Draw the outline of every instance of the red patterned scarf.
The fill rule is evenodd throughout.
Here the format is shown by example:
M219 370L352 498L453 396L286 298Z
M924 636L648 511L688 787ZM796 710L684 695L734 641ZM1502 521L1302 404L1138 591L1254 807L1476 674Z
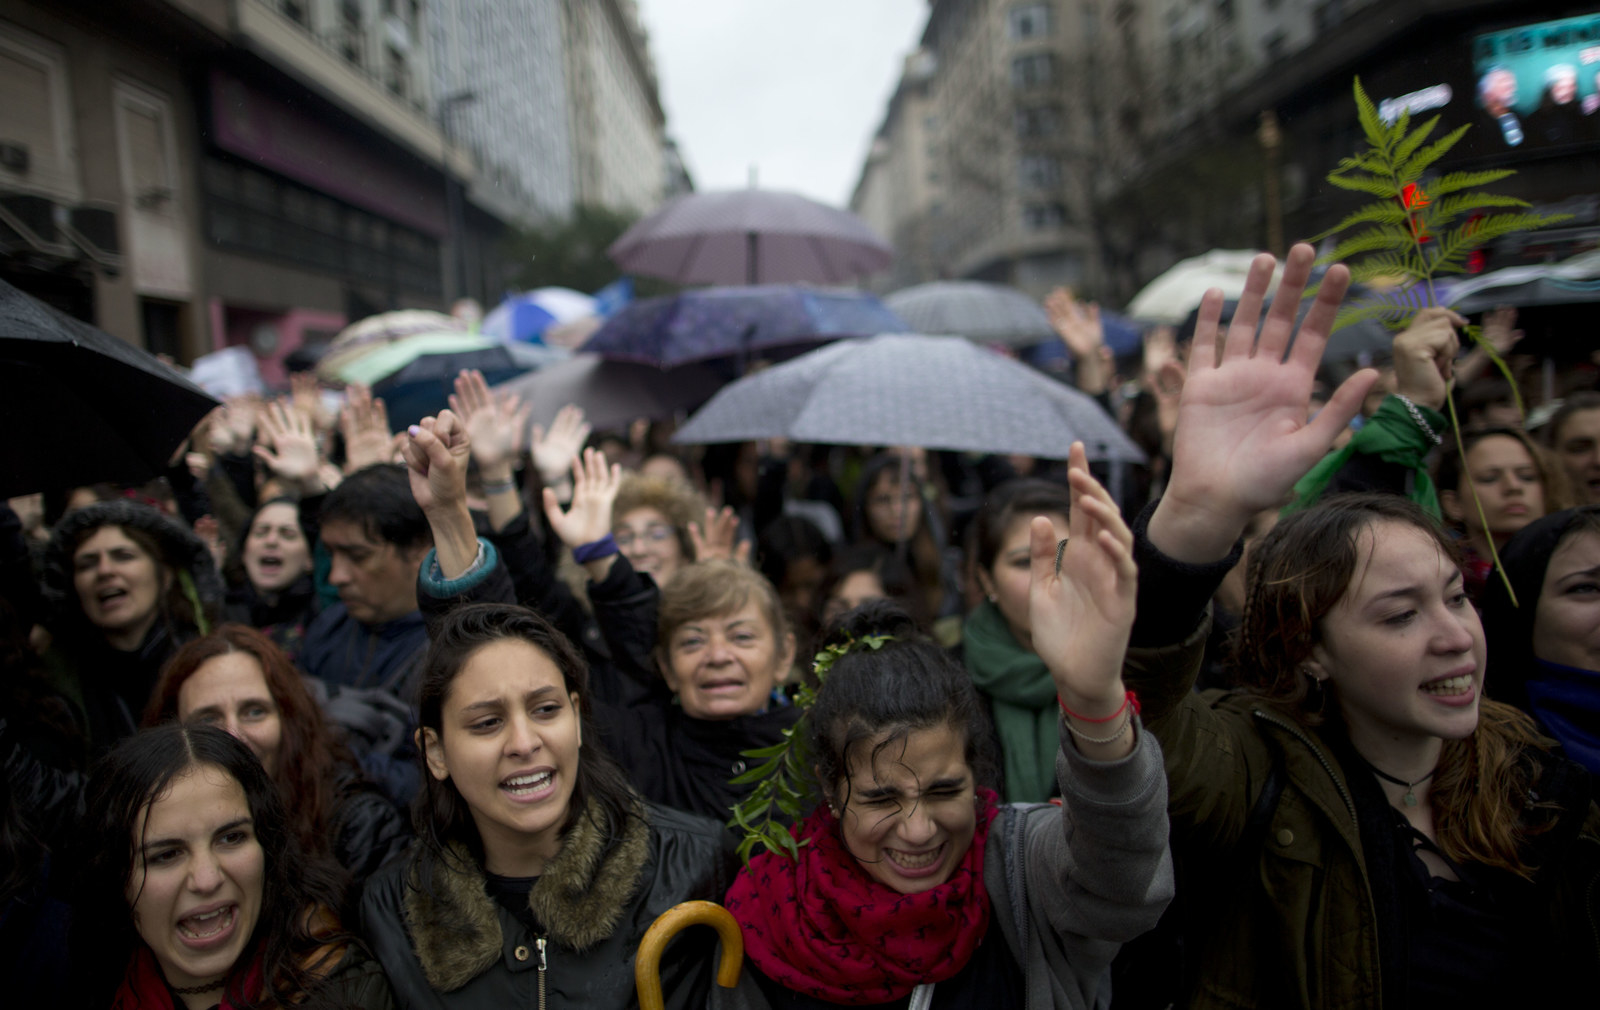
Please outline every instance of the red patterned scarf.
M747 955L768 977L794 991L839 1004L856 1005L889 1002L906 996L919 984L946 981L964 968L986 932L991 908L983 881L984 848L989 827L998 810L994 792L980 789L977 825L971 846L947 882L927 892L903 895L869 876L840 842L838 821L821 806L793 834L810 843L801 846L799 861L768 852L751 860L728 893L725 903L741 926Z

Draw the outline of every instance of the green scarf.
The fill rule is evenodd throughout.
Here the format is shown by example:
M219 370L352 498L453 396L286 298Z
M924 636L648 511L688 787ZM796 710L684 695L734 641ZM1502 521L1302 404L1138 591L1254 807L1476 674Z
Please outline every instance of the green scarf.
M1374 455L1383 461L1408 467L1414 471L1414 479L1407 497L1437 519L1441 516L1437 495L1426 465L1426 458L1435 446L1397 396L1390 395L1343 448L1329 453L1304 477L1294 486L1295 500L1282 511L1284 515L1309 508L1318 502L1328 484L1355 454ZM1442 414L1420 404L1416 408L1437 435L1444 436L1448 431L1448 422Z
M967 617L963 638L965 664L976 687L990 700L1002 753L1006 802L1044 802L1057 792L1055 761L1060 744L1059 713L1055 683L1042 659L1019 645L995 604L984 601Z

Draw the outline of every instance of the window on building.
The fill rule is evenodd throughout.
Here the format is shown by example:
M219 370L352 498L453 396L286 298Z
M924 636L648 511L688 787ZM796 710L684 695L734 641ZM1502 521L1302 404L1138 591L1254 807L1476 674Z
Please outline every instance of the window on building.
M284 16L298 24L305 25L310 21L306 0L280 0L279 9Z
M346 61L356 66L361 66L364 61L364 32L362 22L362 12L359 0L342 0L340 22L337 42L340 53Z
M1039 231L1061 228L1066 224L1066 211L1063 203L1052 201L1025 204L1023 210L1023 223L1028 230Z
M1011 69L1012 87L1019 89L1037 88L1051 84L1055 78L1055 54L1047 52L1030 54L1013 59Z
M1216 15L1219 23L1226 24L1231 23L1234 18L1234 5L1233 0L1216 0Z
M1015 126L1017 137L1026 139L1051 137L1061 130L1062 112L1059 105L1020 106L1015 112Z
M386 74L385 85L392 93L403 98L409 94L410 90L409 71L405 55L391 45L387 47Z
M1019 178L1021 186L1028 189L1054 189L1060 187L1062 176L1060 160L1050 155L1031 154L1022 156L1019 160Z
M0 20L0 108L0 140L6 147L6 157L0 161L0 184L19 183L32 190L76 200L80 191L67 66L64 52L50 42L12 28Z
M1263 37L1262 44L1268 61L1279 61L1286 53L1287 39L1285 33L1280 30Z
M1010 37L1014 40L1023 40L1048 36L1052 30L1051 6L1045 3L1031 3L1012 8L1009 13L1009 20Z

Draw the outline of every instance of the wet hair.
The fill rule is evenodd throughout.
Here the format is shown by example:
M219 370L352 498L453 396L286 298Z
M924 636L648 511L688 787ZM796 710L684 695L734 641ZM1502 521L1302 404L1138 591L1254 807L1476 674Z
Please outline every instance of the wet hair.
M859 641L867 635L890 635L893 639L876 650L855 648L835 660L808 716L809 743L822 793L842 806L848 803L849 780L863 761L868 767L885 749L902 742L913 732L947 726L963 737L964 757L977 786L993 786L998 778L996 752L985 706L967 672L949 654L920 632L908 614L889 601L876 599L849 611L825 631L823 647Z
M1563 427L1573 415L1584 411L1600 409L1600 391L1582 390L1567 396L1544 427L1547 445L1559 450Z
M911 535L905 555L928 601L928 610L937 609L944 592L944 579L942 545L935 541L933 507L919 492L914 477L908 495L909 502L920 512L916 531ZM897 550L896 542L880 540L872 530L867 511L868 499L879 482L887 479L897 482L902 463L900 455L893 453L879 453L863 466L858 480L854 502L852 529L855 543L877 543Z
M791 630L777 591L763 575L745 565L729 560L714 560L686 565L676 573L666 589L662 591L658 608L656 658L665 667L670 667L670 644L672 635L683 625L695 620L732 614L754 599L780 646Z
M338 791L332 778L336 757L342 756L343 746L337 743L315 698L284 652L259 630L240 624L224 624L210 634L186 644L165 665L144 713L143 726L154 726L179 720L179 696L183 685L209 661L225 654L250 655L259 665L268 691L278 711L282 735L275 778L281 799L304 851L325 855L331 852L331 822Z
M1363 561L1363 538L1376 524L1386 522L1408 526L1433 543L1450 564L1459 564L1458 549L1434 520L1417 505L1397 495L1382 493L1334 495L1310 509L1288 516L1254 545L1249 558L1246 603L1236 641L1236 660L1243 683L1304 726L1339 721L1337 705L1318 706L1309 698L1309 679L1300 668L1323 638L1325 621L1359 575ZM1466 739L1445 741L1430 795L1440 847L1453 861L1485 863L1530 878L1533 871L1527 861L1526 842L1538 830L1522 823L1540 767L1532 752L1549 747L1529 717L1508 705L1483 699L1477 729Z
M1037 516L1069 516L1071 503L1070 490L1062 484L1038 478L1021 478L1005 482L989 494L975 516L969 534L969 562L975 571L992 572L1007 531L1018 518L1031 518Z
M455 679L479 650L498 641L522 641L549 657L561 674L564 691L578 694L577 715L583 740L568 812L561 829L563 835L583 816L597 817L608 846L620 837L630 817L639 816L636 797L619 765L597 744L601 737L592 720L589 698L589 671L581 655L567 638L539 614L523 606L484 603L461 606L450 611L435 628L422 665L418 704L419 726L443 737L443 708ZM486 859L482 842L468 805L452 781L435 779L426 765L428 747L424 733L419 747L422 787L412 807L417 836L438 861L454 862L449 846L461 842L481 867ZM431 867L424 867L423 887L431 890Z
M661 513L673 527L685 564L695 558L694 548L689 532L689 524L704 522L705 503L694 490L681 482L658 477L648 477L633 472L624 475L612 508L613 522L618 522L628 513L640 508L651 508Z
M1570 492L1565 474L1550 457L1549 453L1522 430L1509 427L1483 427L1461 433L1461 443L1468 455L1477 444L1491 437L1506 437L1518 442L1527 452L1538 474L1546 514L1572 505ZM1467 476L1464 456L1457 450L1454 439L1449 439L1441 448L1434 470L1433 478L1437 491L1460 493L1463 478ZM1470 500L1462 504L1468 515L1472 514Z
M241 785L264 858L260 916L237 965L260 953L265 984L260 1005L319 1006L315 996L330 957L336 961L353 938L330 921L341 900L338 870L325 861L303 854L271 780L248 747L219 728L171 725L141 731L122 741L95 768L88 783L76 878L72 950L84 1005L108 1006L140 941L127 894L143 845L134 837L144 810L167 794L175 780L196 769L218 769ZM243 993L245 972L233 971L223 995L233 1006L252 1006ZM336 946L308 965L307 957L328 943Z
M406 468L400 464L382 463L366 467L347 477L328 495L321 509L319 523L324 528L331 522L346 522L359 527L370 540L389 543L406 550L431 543L432 535L428 521L412 494Z

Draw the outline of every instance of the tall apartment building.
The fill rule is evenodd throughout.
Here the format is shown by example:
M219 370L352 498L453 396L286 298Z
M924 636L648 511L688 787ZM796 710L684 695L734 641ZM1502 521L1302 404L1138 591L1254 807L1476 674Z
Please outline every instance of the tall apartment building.
M231 343L252 346L269 378L281 377L281 359L301 343L325 339L352 319L386 307L444 305L449 238L465 229L450 219L445 181L473 177L471 159L448 144L433 117L431 75L419 0L124 0L116 4L74 5L8 0L0 10L0 276L132 342L183 360Z
M1316 234L1341 219L1354 198L1325 184L1325 173L1360 146L1350 82L1359 74L1375 100L1440 113L1446 129L1475 121L1480 127L1452 154L1450 167L1516 167L1518 175L1498 188L1537 203L1577 202L1578 224L1599 233L1600 128L1568 144L1498 144L1478 105L1481 50L1499 32L1513 51L1554 47L1577 63L1599 27L1591 4L1557 2L1532 5L1503 0L1008 0L933 0L921 45L934 67L905 73L861 174L855 202L897 245L890 286L939 277L976 277L1010 282L1038 294L1055 283L1076 284L1113 305L1180 258L1215 248L1268 248ZM939 178L938 196L921 197L894 174L912 146L928 149L927 176ZM906 92L925 88L941 136L931 145L915 136L903 112ZM1542 84L1531 64L1526 71L1530 109Z
M526 223L565 217L579 202L644 213L656 206L672 184L672 161L648 40L632 0L461 0L429 4L430 42L441 121L474 155L480 169L475 184L487 199L498 197Z

